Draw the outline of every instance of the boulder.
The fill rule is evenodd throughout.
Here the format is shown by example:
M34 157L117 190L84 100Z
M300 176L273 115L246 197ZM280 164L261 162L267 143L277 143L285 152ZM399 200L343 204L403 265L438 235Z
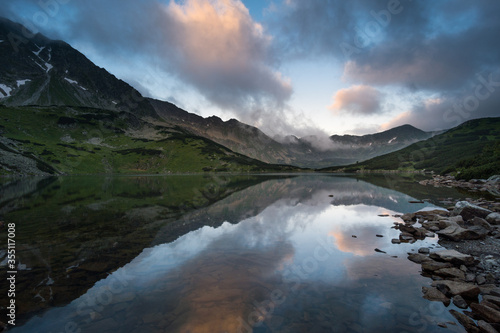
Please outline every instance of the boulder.
M454 296L459 295L465 298L471 299L476 297L480 294L480 289L476 286L472 284L463 282L452 281L448 280L442 280L440 281L433 281L431 285L439 290L448 296Z
M492 231L493 229L493 228L485 219L477 217L476 217L472 220L472 224L475 226L478 226L483 228L489 231Z
M433 287L424 287L426 286L422 287L423 297L428 300L432 301L436 301L443 302L447 307L450 303L450 298L449 298L437 289Z
M486 216L486 221L491 225L500 225L500 213L496 213L496 212L494 213L490 213L490 214Z
M483 300L485 300L498 306L500 306L500 297L489 295L483 295Z
M465 328L467 332L471 333L472 332L477 333L475 332L480 332L478 327L476 325L472 319L462 313L459 312L455 310L450 310L449 312L454 316L461 325Z
M444 268L434 271L434 274L440 276L448 278L453 278L458 279L464 281L465 279L465 273L459 269L454 267L450 268Z
M423 270L427 271L432 272L443 269L448 268L452 268L453 266L453 264L444 262L438 262L433 260L429 260L421 263L422 267Z
M489 323L500 323L500 311L494 309L482 304L472 303L470 306L474 313Z
M449 262L453 264L458 266L462 265L469 266L473 265L475 260L473 256L461 253L455 250L443 250L441 251L437 251L430 254L430 258L440 261Z
M453 211L453 215L458 215L462 216L463 219L467 221L472 219L475 217L485 218L490 214L493 212L489 210L470 203L466 201L460 201L458 202L457 202Z
M488 323L483 320L479 320L477 323L478 326L481 332L488 333L498 333L498 332L492 325Z
M475 226L468 229L463 228L457 225L453 225L455 226L450 226L443 230L437 232L437 234L443 237L452 241L470 240L483 239L487 235L484 235L484 230L480 227Z

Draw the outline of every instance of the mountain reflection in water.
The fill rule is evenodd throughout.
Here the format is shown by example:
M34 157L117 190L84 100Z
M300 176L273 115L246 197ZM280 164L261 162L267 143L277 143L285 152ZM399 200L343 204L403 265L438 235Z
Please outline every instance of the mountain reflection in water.
M390 240L400 233L390 227L398 220L393 214L417 211L431 204L409 204L413 198L399 192L349 178L313 175L278 179L263 179L204 206L184 213L170 222L156 229L149 246L142 247L135 258L89 287L85 293L64 306L49 309L44 313L33 317L13 332L302 332L320 332L441 331L436 323L454 320L444 305L427 301L421 297L421 287L429 282L419 274L420 266L408 261L406 254L423 246L438 247L434 238L412 244L393 245ZM70 280L55 279L54 284L71 284ZM135 212L142 212L151 210L146 205ZM189 224L192 230L180 233ZM460 329L450 325L452 332ZM387 253L375 252L376 248Z

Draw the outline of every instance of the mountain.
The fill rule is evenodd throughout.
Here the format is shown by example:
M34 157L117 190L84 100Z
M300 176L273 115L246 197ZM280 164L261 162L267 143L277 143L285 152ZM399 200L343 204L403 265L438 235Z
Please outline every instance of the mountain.
M33 35L31 39L25 37L28 30L21 25L0 17L0 20L0 52L0 102L7 106L24 106L28 105L49 106L82 106L117 111L125 111L132 112L137 115L156 117L156 113L147 100L143 99L139 92L123 81L118 79L104 69L96 66L82 54L63 41L51 40L40 34Z
M72 174L113 173L157 173L223 171L234 172L293 171L298 168L279 165L271 165L242 155L204 137L198 136L182 128L165 123L157 114L150 101L129 85L95 65L83 55L64 42L51 40L40 34L29 36L29 32L22 25L0 18L0 118L0 174L29 174L42 175L66 173Z
M225 121L215 116L204 118L198 115L190 113L179 108L171 103L150 99L151 104L155 109L158 115L162 118L169 124L179 127L196 135L207 138L227 147L234 151L268 163L287 164L292 164L299 165L289 153L287 149L277 142L255 127L244 124L235 119Z
M368 170L405 170L409 171L418 170L434 171L441 174L453 173L463 179L482 178L487 178L492 175L500 173L500 117L471 120L434 137L411 145L401 150L371 159L361 163L341 167L321 169L324 171L345 171L350 172Z
M226 121L214 116L206 118L188 112L179 108L172 103L149 99L152 105L160 117L168 124L179 127L196 135L207 138L227 147L234 151L268 163L289 164L301 167L316 168L335 165L348 164L357 161L361 161L400 149L414 143L431 137L434 133L424 132L410 125L401 126L390 130L375 134L360 136L347 135L341 136L336 135L322 138L314 136L299 138L291 136L271 138L256 127L250 126L233 119Z

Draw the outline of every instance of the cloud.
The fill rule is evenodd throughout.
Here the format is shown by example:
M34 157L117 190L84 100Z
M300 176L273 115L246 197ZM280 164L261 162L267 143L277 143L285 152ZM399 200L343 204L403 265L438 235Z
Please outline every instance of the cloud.
M172 2L164 8L165 18L164 25L169 43L168 47L176 49L172 61L182 77L206 94L209 99L218 105L235 109L240 108L244 105L255 103L259 104L263 100L268 100L279 103L286 101L292 93L291 83L273 68L273 60L269 48L272 38L265 33L261 25L253 21L247 8L238 0L220 0L216 1L200 0L189 0L181 4Z
M378 90L370 86L362 85L357 85L349 88L342 89L336 92L334 96L334 102L329 108L337 114L344 112L359 115L369 115L377 113L381 111L381 103L384 96Z
M221 108L243 114L258 108L264 109L285 104L292 94L292 83L277 70L277 63L270 46L272 39L261 25L253 20L248 10L240 0L191 0L162 2L158 0L111 0L107 1L89 0L84 2L76 1L58 5L57 14L50 17L49 24L38 25L39 30L53 38L59 38L84 47L99 58L113 58L131 66L137 66L137 71L141 71L142 64L161 70L197 89L209 102ZM42 10L37 0L20 0L6 5L5 14L20 22L37 23L31 19Z
M384 130L405 124L411 124L425 131L432 131L452 128L471 119L491 117L497 117L500 115L498 110L500 103L500 69L487 74L479 74L474 81L470 82L466 89L459 92L445 93L430 97L423 98L410 109L400 113L389 121L381 125L380 130Z

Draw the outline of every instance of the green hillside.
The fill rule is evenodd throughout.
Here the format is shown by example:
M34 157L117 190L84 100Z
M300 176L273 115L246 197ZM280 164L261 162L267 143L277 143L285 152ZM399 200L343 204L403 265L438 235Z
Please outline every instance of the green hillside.
M348 172L394 170L403 171L426 170L442 174L451 173L457 175L462 179L485 178L495 174L500 174L500 118L483 118L469 121L432 138L414 144L399 151L374 158L364 162L341 167L326 168L320 171L344 171Z
M0 107L0 174L132 174L203 172L247 172L292 171L298 168L278 165L270 165L241 155L207 139L187 133L181 129L144 121L127 112L120 112L80 107Z

